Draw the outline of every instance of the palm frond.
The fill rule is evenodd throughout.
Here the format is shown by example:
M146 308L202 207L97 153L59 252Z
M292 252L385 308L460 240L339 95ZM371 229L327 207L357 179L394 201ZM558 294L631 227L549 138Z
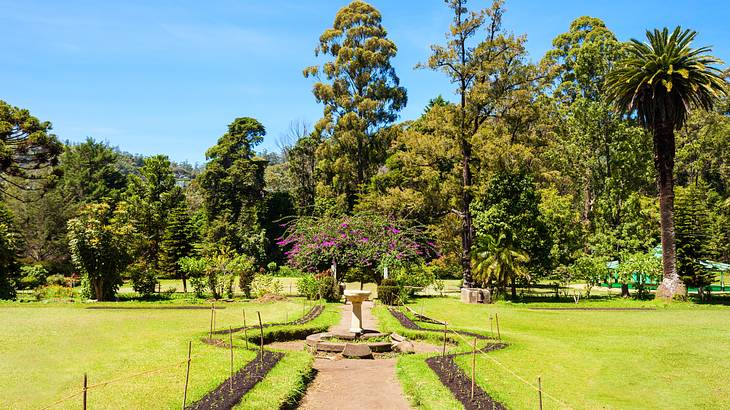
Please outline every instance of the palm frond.
M708 46L692 49L691 45L698 34L694 31L677 27L670 33L668 28L646 32L646 43L633 38L626 46L626 56L607 77L606 82L608 96L620 111L629 114L636 112L641 123L652 130L659 125L669 124L676 129L683 127L689 110L696 108L711 110L718 99L728 95L728 86L721 69L717 66L724 64L721 60L710 55L711 50Z

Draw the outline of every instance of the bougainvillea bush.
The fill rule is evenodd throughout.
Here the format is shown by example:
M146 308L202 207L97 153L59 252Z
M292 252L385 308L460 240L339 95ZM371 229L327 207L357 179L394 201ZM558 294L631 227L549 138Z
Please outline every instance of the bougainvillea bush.
M404 221L373 214L356 214L351 216L329 217L303 217L289 224L286 233L277 244L290 248L285 253L291 266L309 272L319 272L336 263L338 274L356 267L366 271L381 270L386 266L391 269L422 261L432 253L432 248L423 238L420 230L410 226Z

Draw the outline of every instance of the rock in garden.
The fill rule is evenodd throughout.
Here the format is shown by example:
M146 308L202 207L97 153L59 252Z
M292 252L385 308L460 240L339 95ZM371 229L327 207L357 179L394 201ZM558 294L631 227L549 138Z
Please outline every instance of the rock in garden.
M411 354L415 353L415 349L413 344L409 341L406 340L404 341L393 344L393 350L396 352L406 354Z
M355 344L347 343L342 353L343 356L347 358L372 359L373 355L371 349L365 344Z

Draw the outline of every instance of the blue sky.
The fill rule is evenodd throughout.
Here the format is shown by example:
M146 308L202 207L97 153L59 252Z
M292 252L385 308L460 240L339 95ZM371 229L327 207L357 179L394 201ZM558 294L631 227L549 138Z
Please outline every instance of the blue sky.
M203 162L205 150L213 144L235 117L250 116L259 119L269 132L261 148L276 150L292 120L314 123L322 112L310 92L313 80L302 77L302 69L317 62L312 53L321 32L331 25L336 11L348 2L343 0L133 1L0 1L0 36L4 39L0 56L0 98L54 124L54 132L63 140L79 141L89 136L106 141L126 151L148 155L163 153L178 161ZM508 0L505 26L513 32L526 35L532 60L540 59L556 35L567 30L571 20L584 14L599 17L624 41L632 37L642 38L645 28L681 25L701 32L695 45L713 45L715 55L730 63L730 4L726 1L583 0L563 1L531 0ZM412 68L427 58L430 44L443 41L451 16L441 0L380 0L371 2L382 12L384 25L400 50L393 64L408 91L409 105L400 115L403 120L417 117L429 99L441 93L450 99L453 87L440 74ZM471 0L470 7L486 6L488 1Z

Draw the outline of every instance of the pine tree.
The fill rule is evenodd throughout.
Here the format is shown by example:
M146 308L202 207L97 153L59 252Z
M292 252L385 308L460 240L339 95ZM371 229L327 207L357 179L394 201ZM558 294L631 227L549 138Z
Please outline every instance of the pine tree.
M700 298L704 299L704 288L712 283L714 276L712 272L708 271L701 265L700 260L708 257L706 247L709 231L709 212L706 206L705 192L707 187L692 184L688 187L677 189L675 216L675 238L677 249L677 264L679 276L685 284L691 287L697 287Z
M166 272L174 274L176 276L180 275L183 282L183 290L187 293L187 279L185 273L180 268L178 262L182 258L190 255L193 249L193 243L194 237L191 223L191 219L184 204L180 205L171 212L168 221L161 244L160 255L160 267Z
M15 287L18 276L19 263L18 262L18 256L20 245L20 235L16 232L13 222L13 217L10 211L0 201L0 299L13 299L15 296Z

